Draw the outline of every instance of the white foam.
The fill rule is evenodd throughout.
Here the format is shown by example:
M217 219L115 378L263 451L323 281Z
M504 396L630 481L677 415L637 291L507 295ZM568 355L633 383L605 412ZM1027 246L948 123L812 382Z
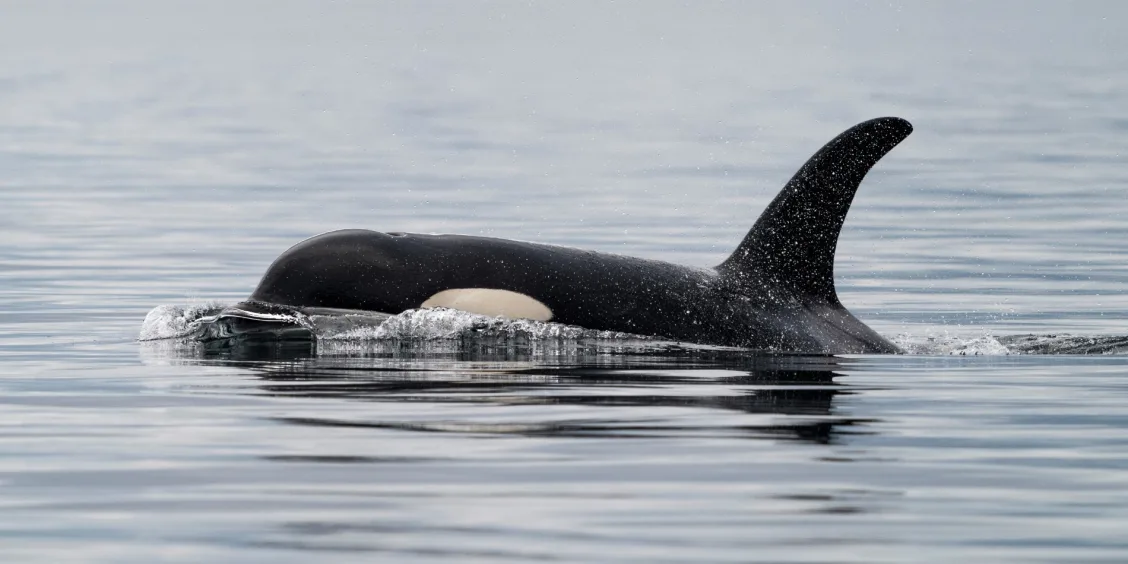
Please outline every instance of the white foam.
M139 341L180 339L189 340L201 334L209 324L229 315L251 319L280 322L280 331L284 324L298 325L309 330L319 343L349 344L409 342L441 342L491 344L552 345L567 341L574 344L598 342L600 347L654 348L668 345L689 350L708 349L707 345L687 345L655 337L589 329L557 323L489 316L441 307L409 310L396 315L364 311L312 308L279 313L228 310L221 304L209 302L189 305L161 305L152 309L145 318L138 336ZM996 336L985 332L978 335L958 335L945 332L920 335L901 334L890 339L909 355L996 356L1026 354L1128 354L1128 336L1022 335Z
M487 337L518 337L533 340L566 339L646 339L646 337L607 331L598 331L557 323L489 316L446 308L414 309L383 319L377 324L368 325L357 323L342 331L320 331L317 317L312 318L316 337L320 340L370 341L377 340L441 340L476 336Z
M946 332L939 334L916 335L902 334L893 337L892 341L908 354L919 355L993 356L1017 354L1003 344L994 336L987 334L972 337L952 335Z
M146 316L139 333L138 340L142 341L181 338L191 335L203 319L216 315L226 307L216 302L182 306L174 305L160 305L152 309Z

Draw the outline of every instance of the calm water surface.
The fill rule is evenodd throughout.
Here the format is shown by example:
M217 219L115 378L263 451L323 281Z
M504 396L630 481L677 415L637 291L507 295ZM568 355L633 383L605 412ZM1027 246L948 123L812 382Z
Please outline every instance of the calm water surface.
M1128 355L1029 355L1008 336L1072 334L1106 343L1128 334L1128 54L1128 12L1117 3L804 4L394 4L109 2L92 5L16 2L0 15L0 547L3 561L472 561L1123 562L1128 551ZM335 228L467 233L540 241L704 266L721 262L794 170L823 143L852 124L879 115L905 116L917 129L864 182L840 240L836 273L840 297L860 318L917 354L883 357L766 357L714 349L681 353L604 341L464 340L452 343L325 342L317 346L208 350L175 340L136 342L143 318L157 305L231 304L247 296L270 261L297 240Z

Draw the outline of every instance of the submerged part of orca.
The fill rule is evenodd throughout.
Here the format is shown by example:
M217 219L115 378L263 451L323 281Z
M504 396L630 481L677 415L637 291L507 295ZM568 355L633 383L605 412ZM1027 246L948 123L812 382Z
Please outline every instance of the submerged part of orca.
M773 200L732 255L715 269L705 269L563 247L474 236L386 233L364 230L331 231L296 244L273 262L247 303L366 310L394 314L413 308L443 306L477 313L551 321L594 329L665 337L683 341L786 352L825 353L897 353L899 349L853 316L841 304L835 290L833 272L836 243L855 192L870 168L913 130L904 119L888 117L863 122L839 135L811 157Z

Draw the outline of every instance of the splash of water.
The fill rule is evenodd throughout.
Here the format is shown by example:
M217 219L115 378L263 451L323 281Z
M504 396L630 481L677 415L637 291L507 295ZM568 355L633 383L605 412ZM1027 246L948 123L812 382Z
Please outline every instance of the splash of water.
M156 306L145 318L138 337L141 341L176 339L185 340L214 340L235 336L231 320L256 323L255 335L268 338L312 338L321 350L348 348L360 344L407 342L487 345L520 343L530 346L557 344L562 342L647 347L662 346L709 350L717 347L676 343L659 338L615 332L594 330L556 323L486 316L444 308L414 309L394 315L363 311L322 308L290 308L268 311L252 311L210 302L201 304ZM996 336L985 333L972 336L946 333L925 335L899 334L892 341L910 355L958 355L963 356L1031 354L1128 354L1128 336L1024 335Z

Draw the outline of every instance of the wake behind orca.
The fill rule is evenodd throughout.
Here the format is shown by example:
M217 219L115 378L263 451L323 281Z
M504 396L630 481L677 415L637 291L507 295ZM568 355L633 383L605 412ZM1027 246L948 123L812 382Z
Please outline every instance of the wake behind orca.
M707 270L663 262L549 245L475 236L384 233L366 230L343 230L322 234L296 244L273 262L248 300L235 307L262 312L277 310L277 306L350 309L394 314L420 307L446 307L482 314L550 321L593 329L663 337L688 342L784 352L819 353L897 353L902 351L854 317L839 301L832 276L837 239L857 188L870 169L913 130L905 119L886 117L863 122L838 135L810 158L781 190L727 261Z

